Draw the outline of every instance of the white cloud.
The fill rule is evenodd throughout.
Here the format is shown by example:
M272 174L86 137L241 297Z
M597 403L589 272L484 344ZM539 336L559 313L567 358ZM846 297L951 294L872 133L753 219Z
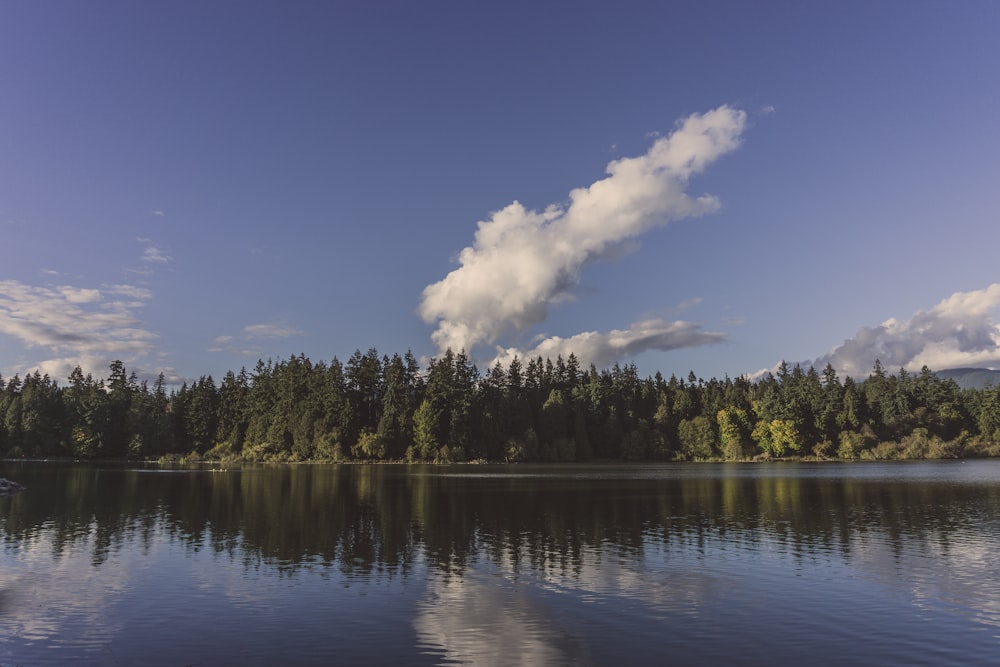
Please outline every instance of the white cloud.
M435 647L443 653L443 663L466 665L572 665L593 663L585 633L545 598L554 595L575 601L599 606L609 601L626 600L647 607L650 612L663 616L700 616L707 602L732 588L733 581L711 569L664 568L685 547L645 540L637 556L625 558L603 558L601 548L585 546L572 568L551 560L535 563L529 548L507 550L487 564L465 570L458 576L429 571L424 596L418 601L413 622L420 644ZM531 572L524 572L517 563L532 562Z
M608 333L586 332L567 338L555 336L545 339L530 350L511 348L500 351L497 360L506 365L516 356L523 358L543 357L553 359L560 355L566 358L573 352L584 366L591 364L602 367L624 358L632 357L644 351L651 350L665 351L724 342L727 338L727 334L702 331L700 325L683 321L667 322L655 319L636 323L625 330L614 330Z
M134 562L104 567L95 567L92 555L100 549L95 523L82 527L72 540L58 539L51 527L31 531L17 542L16 547L5 551L5 566L0 574L0 588L5 596L4 615L5 635L38 646L51 646L68 638L86 637L90 641L111 644L121 630L121 624L109 616L108 609L127 591L134 576ZM19 643L5 643L4 654Z
M925 365L934 370L961 367L1000 367L1000 326L996 324L1000 309L1000 282L981 290L955 293L927 311L918 311L908 322L890 318L878 326L861 328L853 338L849 339L812 363L820 369L829 363L840 373L863 378L870 372L877 358L889 370L900 368L918 370Z
M533 603L529 593L520 592L522 587L511 585L499 585L495 576L487 580L468 572L462 576L446 577L432 572L428 578L426 594L418 603L413 625L421 645L437 646L444 654L444 663L467 665L535 665L576 664L586 648L559 626L558 615L546 610L544 605Z
M165 217L165 212L161 210L153 210L152 213L154 216L161 217Z
M0 333L19 339L28 349L44 348L52 354L51 358L16 369L27 371L38 369L58 380L64 379L76 365L99 376L106 371L111 360L120 359L126 362L137 359L152 351L156 334L144 329L130 307L130 303L142 304L142 300L126 303L110 301L101 290L66 286L52 288L32 286L13 280L2 280L0 284ZM125 294L135 299L150 298L150 291L127 285L114 285L107 288L108 294Z
M693 197L684 192L690 178L720 157L736 149L746 122L745 112L724 106L683 119L669 136L657 139L644 155L612 161L607 168L607 177L586 187L572 190L567 204L554 204L542 211L529 210L516 201L479 223L473 245L462 250L458 258L459 266L440 281L425 288L419 311L425 322L438 324L432 336L439 349L471 349L480 343L493 344L504 335L545 321L549 306L566 299L578 283L580 272L589 264L613 252L649 230L678 219L706 214L719 209L719 200L709 195Z
M154 246L150 246L145 249L143 254L140 259L145 262L164 264L169 263L173 258L169 255L165 254L162 250Z
M102 297L101 292L96 289L77 288L70 286L60 286L57 289L69 303L83 304L84 303L93 303L99 301Z
M148 289L129 285L119 284L103 285L108 292L119 296L123 296L141 300L147 300L152 298L152 292Z
M281 324L257 324L245 326L243 330L246 339L267 338L284 338L294 336L302 335L303 331Z

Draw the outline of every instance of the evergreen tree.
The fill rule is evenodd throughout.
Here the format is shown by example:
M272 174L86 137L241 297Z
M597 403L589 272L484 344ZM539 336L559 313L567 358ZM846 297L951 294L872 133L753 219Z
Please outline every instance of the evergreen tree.
M392 358L383 360L383 384L385 391L381 416L377 432L384 446L385 456L391 459L398 459L404 457L406 448L413 442L413 426L412 417L414 409L415 389L413 385L415 374L411 374L403 358L396 354Z
M107 407L103 381L95 381L91 374L84 375L78 365L69 375L69 385L64 392L68 420L71 424L70 448L74 456L85 458L91 458L103 453L102 440L104 436L105 415Z
M244 366L237 375L231 371L227 372L219 388L217 429L215 438L217 442L229 443L229 449L234 452L241 452L245 443L247 430L249 425L249 415L250 385L249 376Z
M203 376L191 387L188 393L183 418L183 427L186 440L192 451L203 454L214 446L216 434L218 428L219 396L213 380L211 376Z

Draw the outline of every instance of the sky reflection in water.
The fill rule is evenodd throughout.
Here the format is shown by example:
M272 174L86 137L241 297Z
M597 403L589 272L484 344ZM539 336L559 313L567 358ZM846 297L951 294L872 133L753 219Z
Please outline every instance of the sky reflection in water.
M615 664L626 654L634 664L793 664L804 660L816 664L989 664L1000 651L1000 542L1000 462L914 464L516 468L361 466L252 467L218 474L202 471L165 475L113 467L10 465L2 473L28 484L30 492L0 501L0 664L392 664Z

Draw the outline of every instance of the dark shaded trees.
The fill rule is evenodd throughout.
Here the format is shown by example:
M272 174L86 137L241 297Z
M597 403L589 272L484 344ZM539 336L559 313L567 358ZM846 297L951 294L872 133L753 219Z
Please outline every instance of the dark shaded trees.
M356 351L345 365L337 361L314 363L304 355L258 363L252 372L227 373L219 384L208 375L169 391L162 375L150 386L115 361L106 379L96 379L75 368L64 387L40 373L0 379L0 453L10 456L148 457L177 454L263 461L372 460L459 461L472 459L530 461L747 459L758 456L814 455L827 458L909 458L1000 454L1000 389L964 390L930 371L888 373L878 362L864 381L838 377L831 365L820 371L783 364L754 382L745 377L703 380L695 375L641 378L634 364L581 370L575 357L494 363L483 375L465 352L447 351L421 368L411 353L389 355Z

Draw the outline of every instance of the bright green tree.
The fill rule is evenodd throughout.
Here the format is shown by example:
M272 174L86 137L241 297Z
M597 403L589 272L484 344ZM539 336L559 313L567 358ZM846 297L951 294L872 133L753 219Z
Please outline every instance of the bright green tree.
M801 437L793 419L773 419L769 421L760 420L755 427L751 436L761 450L768 455L776 457L782 456L788 451L800 451L802 447Z
M741 460L747 456L752 445L749 417L744 409L736 407L727 407L718 411L717 417L723 456L728 460Z

